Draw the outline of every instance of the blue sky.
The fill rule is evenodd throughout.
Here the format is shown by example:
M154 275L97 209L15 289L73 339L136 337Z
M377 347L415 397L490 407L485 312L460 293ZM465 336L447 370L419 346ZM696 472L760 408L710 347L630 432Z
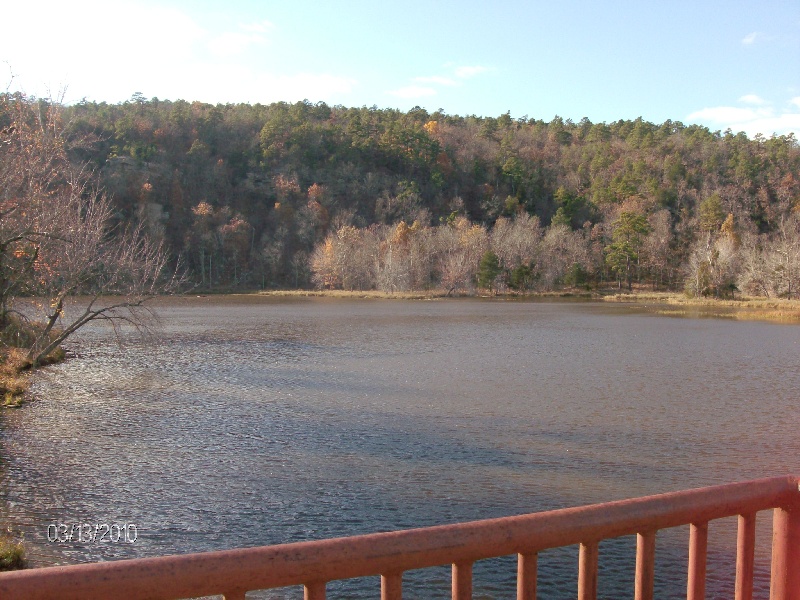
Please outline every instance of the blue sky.
M707 125L710 129L800 135L800 2L796 0L725 1L677 0L523 2L510 0L446 2L410 0L395 2L282 0L213 2L182 0L74 0L70 2L44 0L3 6L4 31L0 42L0 86L38 96L54 95L66 86L65 100L125 101L136 91L148 97L223 102L323 101L332 105L443 109L447 114L528 117L550 120L555 114L577 121L586 116L594 122L641 118L658 123L668 119Z

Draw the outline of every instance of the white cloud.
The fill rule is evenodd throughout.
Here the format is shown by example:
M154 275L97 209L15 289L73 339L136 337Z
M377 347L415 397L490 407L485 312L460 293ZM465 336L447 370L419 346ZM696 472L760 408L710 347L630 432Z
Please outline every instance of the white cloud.
M744 45L753 45L756 40L761 35L760 32L751 32L742 39L741 42Z
M239 25L240 31L227 31L220 34L211 39L208 43L208 48L213 55L219 57L230 57L242 54L246 51L251 50L251 46L262 46L267 44L269 40L265 34L274 30L274 25L268 21L264 20L259 22Z
M250 33L265 33L275 30L275 25L267 20L263 20L255 23L245 24L240 24L240 28L244 31Z
M313 73L277 74L255 71L245 66L229 64L199 66L196 72L187 74L192 78L192 86L188 91L182 86L183 94L193 99L211 103L267 103L277 101L292 102L307 99L313 102L322 101L331 103L351 93L357 84L357 80L328 73ZM214 81L213 87L208 85L208 81Z
M29 28L7 28L0 37L0 61L7 61L13 72L12 91L20 90L35 96L55 94L68 85L65 101L74 102L84 97L90 100L117 102L127 100L135 91L165 99L181 99L215 103L291 101L307 99L314 101L345 102L357 83L354 79L334 72L280 72L280 59L260 49L269 46L276 27L266 19L240 23L209 23L196 21L191 10L157 5L147 0L81 0L79 11L72 4L51 0L41 0L37 4L16 2L3 9L3 18L9 22L37 23L36 42L31 37ZM9 84L6 69L0 69L0 91Z
M485 72L489 70L487 67L481 66L460 66L455 69L455 73L457 77L464 79L473 77L477 75Z
M434 88L412 85L395 90L389 91L387 93L393 96L406 99L413 99L434 96L438 93Z
M436 88L463 86L465 80L490 70L483 66L456 66L452 63L446 63L443 67L453 73L455 77L442 75L420 76L412 78L413 84L386 92L388 94L400 98L411 100L425 98L438 95L440 89Z
M448 86L454 86L459 84L451 78L440 76L428 76L426 77L418 77L414 78L414 82L424 83L428 83L441 85Z
M264 45L268 41L261 35L242 32L224 32L209 41L208 48L213 55L220 57L231 57L244 53L251 45Z
M271 87L272 100L297 100L308 99L318 101L350 93L358 82L354 79L326 73L300 73L292 75L264 76L260 83Z
M773 134L786 135L793 133L800 138L800 97L790 99L783 110L777 111L766 101L755 95L749 95L739 98L741 102L755 105L748 107L722 106L707 108L691 113L686 121L703 123L713 129L725 130L729 129L735 133L743 131L751 138L758 134L768 137ZM756 98L760 103L753 102Z
M66 97L68 101L95 94L102 100L117 101L128 98L136 89L146 93L145 83L165 70L173 80L192 59L194 50L207 33L187 14L174 8L146 5L130 0L109 3L99 0L86 0L79 11L69 3L44 1L40 3L13 3L4 9L4 19L8 22L36 23L36 36L32 37L30 28L6 27L0 39L0 56L9 63L16 76L14 85L27 93L42 97L67 85L79 98Z
M722 107L705 108L688 115L688 120L707 120L718 123L731 122L745 122L754 120L760 118L767 118L773 116L772 109L758 109L720 106Z
M753 105L762 106L766 104L766 101L757 95L753 94L749 94L743 96L739 98L739 101L744 103Z

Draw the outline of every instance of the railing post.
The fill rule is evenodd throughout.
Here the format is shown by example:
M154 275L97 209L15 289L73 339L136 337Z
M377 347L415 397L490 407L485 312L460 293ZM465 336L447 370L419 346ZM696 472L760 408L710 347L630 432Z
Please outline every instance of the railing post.
M635 582L635 600L653 600L654 586L654 571L656 531L637 534L637 548Z
M756 515L752 513L738 516L737 550L735 590L735 600L752 600L753 590Z
M396 574L381 575L381 600L402 600L402 573Z
M472 596L472 563L454 563L452 566L452 600L471 600Z
M705 596L706 570L707 558L707 545L708 523L693 523L690 527L689 556L687 592L687 600L704 600Z
M772 565L771 576L770 600L800 600L800 508L796 505L790 508L774 508L773 525Z
M517 585L517 600L536 600L538 553L531 554L518 554Z
M578 600L595 600L597 596L598 549L599 550L598 542L580 543L579 560Z
M304 600L325 600L326 596L326 582L316 582L312 583L304 584Z

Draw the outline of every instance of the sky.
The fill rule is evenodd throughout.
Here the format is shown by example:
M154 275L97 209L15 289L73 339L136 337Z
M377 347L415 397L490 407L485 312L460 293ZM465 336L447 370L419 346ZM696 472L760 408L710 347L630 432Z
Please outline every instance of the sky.
M461 1L261 0L215 2L200 0L45 0L9 3L2 8L3 33L0 37L0 88L40 97L63 95L64 101L124 102L138 92L149 98L217 103L324 102L330 105L408 109L416 106L453 114L552 120L555 115L575 121L609 122L640 117L658 124L670 119L722 131L800 136L800 0L657 0Z

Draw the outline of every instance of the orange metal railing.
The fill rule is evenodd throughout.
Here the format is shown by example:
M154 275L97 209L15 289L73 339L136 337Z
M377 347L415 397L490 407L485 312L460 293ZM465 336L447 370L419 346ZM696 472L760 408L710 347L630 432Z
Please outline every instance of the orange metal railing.
M472 597L472 564L481 559L518 554L517 600L536 599L537 553L545 549L580 544L578 594L580 600L596 599L597 589L598 544L602 539L637 534L635 600L653 599L655 541L657 530L690 524L687 599L704 599L708 521L738 515L738 531L735 594L737 600L748 600L752 597L756 512L774 509L770 600L800 600L800 480L793 475L525 515L410 530L246 549L36 569L0 574L0 598L7 600L125 598L132 600L179 598L223 594L227 600L244 599L246 591L304 584L306 600L324 599L327 581L380 574L382 600L400 600L403 571L447 564L452 564L452 598L462 600Z

